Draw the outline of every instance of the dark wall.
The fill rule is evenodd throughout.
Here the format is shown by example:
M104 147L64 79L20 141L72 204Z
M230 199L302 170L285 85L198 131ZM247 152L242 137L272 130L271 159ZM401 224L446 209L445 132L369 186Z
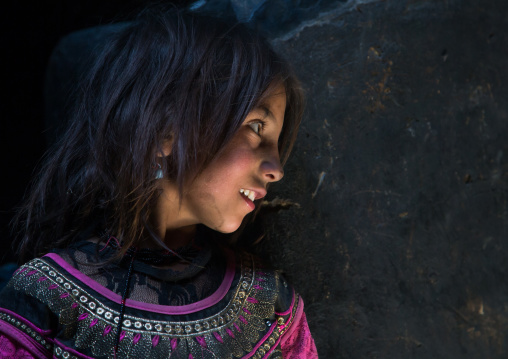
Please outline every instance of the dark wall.
M274 41L276 48L293 61L308 93L308 109L285 180L277 188L279 197L298 204L281 213L276 223L271 221L274 234L266 245L274 261L284 268L306 300L306 310L321 356L330 358L506 358L508 340L507 234L508 204L508 31L508 2L503 0L423 1L393 1L350 2L324 14Z
M210 0L204 5L225 15L252 17L255 27L270 37L275 49L292 61L307 93L308 106L295 151L286 168L285 180L273 187L264 218L269 234L262 248L275 266L282 268L305 299L307 315L321 358L503 358L507 357L508 309L507 265L508 169L508 108L504 101L508 96L508 2L502 0L350 0L306 1L288 0L258 1L259 7L242 8L239 0ZM77 2L49 5L11 5L11 10L2 13L9 28L2 32L8 55L3 77L8 94L2 103L4 177L10 182L2 190L2 244L7 248L11 240L4 227L13 205L20 199L33 168L44 149L42 84L44 71L51 50L60 37L74 30L94 25L131 11L143 2Z

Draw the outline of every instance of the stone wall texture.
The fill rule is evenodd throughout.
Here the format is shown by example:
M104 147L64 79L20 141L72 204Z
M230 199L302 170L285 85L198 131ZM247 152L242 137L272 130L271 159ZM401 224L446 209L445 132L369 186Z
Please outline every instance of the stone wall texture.
M274 264L282 267L306 300L306 310L320 355L326 358L506 358L508 354L507 220L508 216L508 107L506 101L508 94L508 2L475 0L451 1L395 0L341 3L273 40L276 49L292 61L307 93L308 107L293 156L288 164L284 180L275 186L281 205L276 219L265 216L272 235L264 245Z

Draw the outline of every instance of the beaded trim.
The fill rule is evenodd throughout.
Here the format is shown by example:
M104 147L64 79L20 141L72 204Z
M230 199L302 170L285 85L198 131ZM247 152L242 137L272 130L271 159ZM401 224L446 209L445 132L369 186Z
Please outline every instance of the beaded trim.
M279 339L291 326L295 317L298 308L299 302L299 295L295 293L295 304L293 307L290 315L277 317L277 327L273 331L271 335L263 342L256 352L252 358L257 359L265 358L265 354L270 353L270 351L273 347L278 345L280 341Z
M79 359L78 357L73 355L67 351L57 346L55 346L55 348L54 353L57 358L72 359Z
M0 312L0 319L16 327L21 331L31 337L41 345L47 349L51 351L53 345L49 342L35 330L32 329L27 325L17 319L6 313ZM55 356L66 359L80 359L59 347L55 345L54 352Z
M241 278L227 306L215 315L200 320L190 321L171 321L149 320L131 315L125 313L118 355L126 354L135 357L139 348L139 356L158 357L157 353L168 355L173 352L195 358L203 358L203 349L217 353L226 358L243 356L253 351L253 347L269 330L272 324L276 323L274 315L274 305L278 291L279 276L276 272L268 276L257 268L251 255L243 254L241 258ZM9 284L17 290L22 291L37 298L47 305L60 319L60 324L75 328L68 335L74 338L76 348L89 348L94 355L112 356L111 340L119 321L119 312L101 303L84 288L76 283L70 275L62 273L44 259L34 259L20 268ZM259 348L256 353L268 352L287 327L279 324ZM55 352L57 356L66 354L73 357L63 349L56 347ZM279 317L283 322L287 318Z
M0 315L0 319L14 326L26 334L31 337L41 345L50 351L52 349L52 345L42 336L35 330L34 330L29 326L8 314L2 312Z
M242 262L242 270L240 283L237 287L233 296L228 305L221 311L215 315L203 320L180 322L171 322L150 320L126 314L124 318L123 327L126 331L133 331L139 333L156 335L166 333L177 338L205 334L215 329L220 329L230 325L241 314L241 310L247 303L247 293L254 284L253 268L246 266ZM41 259L35 259L22 267L30 272L26 273L35 278L35 274L39 274L39 279L46 277L52 284L48 285L49 290L53 286L59 286L64 288L65 292L59 297L68 301L74 300L83 311L82 315L87 317L91 315L103 321L108 325L116 326L119 321L119 312L104 305L83 288L59 272L51 265Z

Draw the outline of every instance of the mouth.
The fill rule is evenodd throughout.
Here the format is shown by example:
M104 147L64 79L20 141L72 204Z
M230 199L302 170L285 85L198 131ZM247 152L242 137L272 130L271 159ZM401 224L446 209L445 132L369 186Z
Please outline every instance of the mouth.
M256 194L255 192L251 190L247 190L242 188L241 190L240 188L240 193L249 199L249 200L254 201L256 198Z
M241 188L239 191L240 193L251 209L254 209L255 207L254 201L258 199L262 198L266 195L266 191L264 190L257 191L246 189Z

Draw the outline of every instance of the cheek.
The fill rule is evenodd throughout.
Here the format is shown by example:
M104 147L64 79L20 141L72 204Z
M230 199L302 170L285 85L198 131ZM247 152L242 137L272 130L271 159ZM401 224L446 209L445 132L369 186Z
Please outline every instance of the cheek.
M207 186L213 186L222 187L226 185L231 185L235 184L240 185L249 185L245 181L251 182L250 176L253 172L255 161L255 159L251 152L244 150L237 150L226 153L215 161L213 165L208 168L204 173L204 180Z

